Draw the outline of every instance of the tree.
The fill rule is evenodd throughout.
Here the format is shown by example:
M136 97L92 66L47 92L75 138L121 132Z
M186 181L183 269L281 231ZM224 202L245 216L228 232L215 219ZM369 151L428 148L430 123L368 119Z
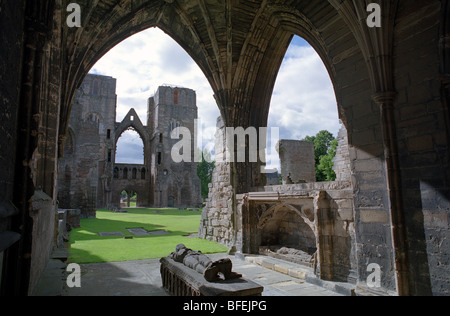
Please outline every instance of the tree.
M336 155L336 151L338 144L337 140L335 138L331 143L327 155L321 156L320 161L318 167L317 165L316 176L318 172L323 180L324 179L323 181L333 181L336 179L336 175L333 169L333 160Z
M333 181L337 178L332 169L333 165L332 160L336 154L337 142L335 138L331 133L326 130L322 130L314 136L307 136L302 140L314 143L315 162L316 170L316 181Z
M197 174L201 181L201 192L202 198L207 198L209 193L209 185L212 181L212 177L213 171L215 167L215 163L211 158L211 153L209 152L205 149L202 153L202 160L197 166ZM197 150L201 151L200 149Z

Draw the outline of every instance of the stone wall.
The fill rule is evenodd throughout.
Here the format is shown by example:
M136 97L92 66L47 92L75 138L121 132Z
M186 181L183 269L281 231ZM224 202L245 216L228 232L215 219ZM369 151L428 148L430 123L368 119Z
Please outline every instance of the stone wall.
M310 142L291 140L280 140L277 146L277 149L279 154L283 184L292 184L310 182L315 182L316 178L315 171L314 144Z
M343 124L336 138L338 142L338 146L336 150L336 155L333 161L333 170L336 175L336 181L351 181L351 170L349 148L347 130Z
M19 211L13 203L14 186L15 180L15 169L17 142L17 133L19 121L19 116L18 107L20 95L20 90L18 84L21 76L21 72L16 70L22 69L22 59L24 23L24 13L22 9L24 5L25 0L13 1L0 1L0 40L1 44L0 53L0 164L2 167L0 169L0 238L4 244L0 251L0 280L2 280L3 264L4 254L8 248L16 244L20 238L20 234L14 231L17 227L13 227L13 216L17 215ZM0 296L7 294L0 289Z
M70 119L69 132L66 138L63 157L59 161L58 184L58 195L59 207L67 209L80 209L82 218L88 218L95 217L97 207L103 207L110 202L106 197L107 183L111 183L113 159L115 144L115 137L114 132L116 112L116 79L104 76L88 75L83 82L74 100Z
M120 200L122 191L126 191L130 195L132 191L136 192L137 196L136 207L151 207L149 194L151 193L150 186L151 183L150 178L150 174L148 173L145 165L125 164L115 164L114 174L111 187L112 199L112 206L116 208L120 208Z
M200 238L206 239L218 242L227 246L233 246L235 241L235 232L234 223L235 219L233 215L233 188L231 184L231 164L225 161L226 150L225 127L222 119L220 116L217 121L217 125L215 149L215 154L216 162L212 177L212 182L209 186L209 194L206 200L206 204L203 209L199 232Z
M148 100L148 122L149 132L152 137L152 141L149 154L151 163L150 174L151 172L154 205L161 207L198 207L202 204L201 191L201 183L197 173L197 164L194 160L194 153L196 149L194 142L195 121L198 117L198 111L195 91L191 89L167 86L160 86L154 96ZM183 162L175 162L172 158L172 149L185 139L190 139L183 148ZM172 139L171 134L177 128L187 129L191 135L180 133L179 138Z
M280 242L287 243L278 246L295 247L306 252L311 251L310 255L314 252L313 247L317 248L315 267L316 274L320 279L356 283L357 270L353 200L353 192L348 182L316 182L304 184L270 186L254 188L256 191L237 196L237 251L245 253L259 253L260 246L270 246L270 238ZM269 232L267 228L274 225L279 226ZM297 240L297 245L292 245L293 240ZM307 231L299 234L298 229ZM277 235L282 231L284 235ZM315 239L311 240L311 233ZM283 217L283 213L289 215Z

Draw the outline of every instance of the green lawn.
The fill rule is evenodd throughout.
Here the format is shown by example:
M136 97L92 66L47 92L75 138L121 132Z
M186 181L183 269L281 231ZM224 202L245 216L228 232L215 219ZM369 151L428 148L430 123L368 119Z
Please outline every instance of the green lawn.
M108 210L98 210L96 219L81 219L81 228L71 230L70 238L69 261L75 263L111 262L120 261L150 259L164 257L174 251L177 244L184 243L187 247L207 253L220 253L228 250L225 246L209 241L197 238L186 238L189 234L198 232L201 215L201 212L191 212L183 210L167 209L128 209L128 213L115 213ZM148 231L164 230L171 233L166 235L134 236L126 228L143 228ZM99 236L98 232L121 232L127 236L133 236L133 239L126 239L122 236L113 236L105 237ZM157 214L153 211L162 211L163 213Z

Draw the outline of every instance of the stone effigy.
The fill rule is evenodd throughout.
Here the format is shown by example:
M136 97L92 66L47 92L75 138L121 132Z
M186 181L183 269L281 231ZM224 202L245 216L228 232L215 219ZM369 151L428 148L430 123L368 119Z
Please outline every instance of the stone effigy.
M261 285L245 279L239 274L232 271L232 264L231 260L227 258L214 261L199 251L195 251L186 247L184 244L178 244L175 251L168 256L160 259L161 267L160 266L162 284L166 291L172 295L179 296L261 296L264 289Z
M186 247L184 244L180 244L176 246L176 250L169 255L169 259L170 258L177 262L182 263L186 266L194 270L203 275L205 279L209 282L213 282L220 279L221 274L225 280L234 279L242 277L242 275L234 272L232 272L232 264L231 260L227 258L218 260L213 262L211 259L199 251L195 251Z

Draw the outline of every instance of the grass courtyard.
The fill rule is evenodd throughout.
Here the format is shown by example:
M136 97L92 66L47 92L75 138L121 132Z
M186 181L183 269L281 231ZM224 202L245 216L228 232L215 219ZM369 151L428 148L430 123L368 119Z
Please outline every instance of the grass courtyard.
M182 243L188 247L206 253L220 253L228 250L225 246L206 240L188 237L191 233L197 233L201 217L201 212L190 212L186 210L166 209L152 209L130 208L127 213L116 213L103 209L97 210L97 219L81 219L81 228L71 230L70 237L69 261L73 263L89 263L110 262L159 258L169 255L175 248L177 244ZM141 228L149 232L163 230L168 234L136 236L126 229ZM111 233L113 232L121 232L123 236L100 236L99 233Z

